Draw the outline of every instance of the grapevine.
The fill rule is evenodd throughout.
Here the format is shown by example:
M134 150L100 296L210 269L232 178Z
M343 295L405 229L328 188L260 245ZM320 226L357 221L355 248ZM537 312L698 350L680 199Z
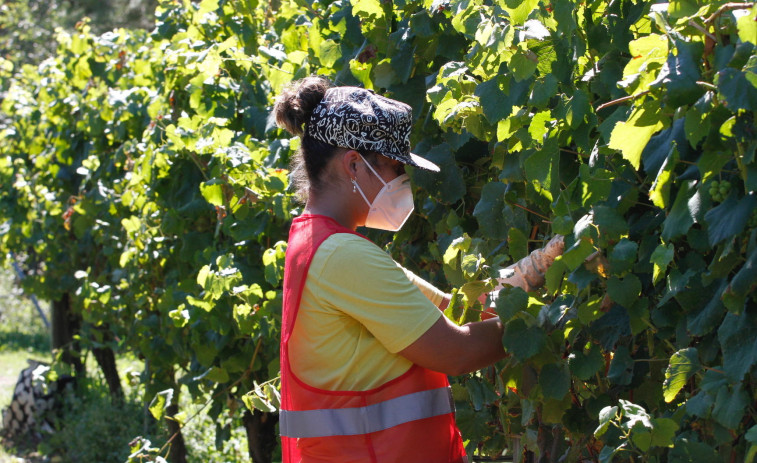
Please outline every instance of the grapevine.
M754 129L757 106L757 6L718 0L579 2L474 0L428 1L336 0L261 2L163 0L152 33L124 30L96 36L84 20L76 31L59 33L57 56L37 66L18 66L0 57L0 250L17 254L27 271L26 290L55 301L68 296L82 322L78 338L84 347L106 345L144 358L144 399L157 419L171 423L181 393L201 403L212 397L208 413L219 420L247 413L275 424L283 266L289 223L301 210L288 187L288 162L300 143L267 122L273 102L286 83L311 74L325 74L342 85L360 85L410 104L414 111L413 150L443 168L437 175L410 169L417 211L397 235L362 230L406 267L457 297L449 316L460 323L478 319L478 298L500 271L557 235L565 235L565 251L548 270L542 290L502 289L495 308L504 325L508 359L483 371L452 379L458 422L472 458L497 457L507 450L518 461L686 461L693 454L705 460L747 461L757 454L757 414L751 405L755 394L757 307L757 134Z

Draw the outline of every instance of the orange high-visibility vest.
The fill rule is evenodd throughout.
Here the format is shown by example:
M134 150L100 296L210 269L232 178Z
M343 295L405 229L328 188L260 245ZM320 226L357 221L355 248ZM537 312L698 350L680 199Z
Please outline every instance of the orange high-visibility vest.
M350 462L390 463L394 462L433 463L466 463L467 459L460 433L454 421L454 405L446 375L415 365L402 375L376 388L365 391L333 391L316 388L305 383L293 374L288 355L288 344L294 325L312 257L322 242L334 233L350 233L362 236L340 225L331 218L317 215L303 215L294 220L291 227L286 255L285 265L281 352L282 401L279 420L282 443L283 463Z

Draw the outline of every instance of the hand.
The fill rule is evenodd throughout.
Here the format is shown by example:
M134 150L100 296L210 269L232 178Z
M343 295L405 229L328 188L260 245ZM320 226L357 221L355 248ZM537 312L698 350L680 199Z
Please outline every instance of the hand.
M507 285L520 288L527 292L537 289L545 283L544 275L556 258L564 252L564 237L561 235L556 235L542 248L536 250L516 263L500 271L500 278L497 279L499 284L495 288L495 292Z

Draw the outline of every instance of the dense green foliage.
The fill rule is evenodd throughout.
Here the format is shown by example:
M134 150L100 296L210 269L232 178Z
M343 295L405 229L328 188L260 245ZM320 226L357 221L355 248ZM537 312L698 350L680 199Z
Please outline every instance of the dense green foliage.
M117 30L96 37L85 23L73 34L59 33L57 56L36 66L17 68L0 58L4 96L0 116L1 248L21 254L30 273L29 289L50 298L73 292L84 320L82 340L130 350L145 358L147 396L157 417L173 395L165 390L185 390L195 397L213 393L212 415L235 411L244 392L249 407L275 411L282 268L288 222L299 210L287 188L287 163L298 142L272 126L267 117L277 93L289 81L315 73L377 90L414 106L414 151L443 166L440 175L411 171L417 198L416 213L400 233L370 235L406 266L458 296L447 314L460 322L477 319L476 300L494 274L557 232L566 236L567 250L549 271L544 291L503 290L496 309L507 327L503 343L512 356L494 368L454 380L459 422L472 454L531 451L546 460L643 461L751 461L757 451L754 365L757 361L755 287L757 279L757 179L755 111L757 107L757 6L719 1L680 0L665 4L626 0L603 2L517 0L259 2L206 0L199 3L162 1L153 33Z
M75 2L64 0L5 0L0 7L0 56L15 63L37 63L55 53L57 45L55 38L56 28L70 29L85 17L91 18L93 30L102 33L117 27L144 28L151 28L153 24L153 12L158 0L132 0L128 2L113 0L79 0Z

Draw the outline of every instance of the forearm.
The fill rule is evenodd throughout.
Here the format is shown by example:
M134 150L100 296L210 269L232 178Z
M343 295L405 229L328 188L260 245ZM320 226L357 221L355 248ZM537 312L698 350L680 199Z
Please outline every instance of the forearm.
M463 326L457 326L443 315L434 325L415 342L399 353L414 363L429 369L451 375L458 375L477 370L492 364L506 356L502 343L503 326L498 318L480 322L469 323Z
M461 327L464 333L464 338L461 342L465 343L465 348L458 351L458 368L462 370L460 374L468 373L491 365L507 356L502 343L502 339L504 332L504 327L501 321L498 317L494 316L493 317L480 322L469 323Z

